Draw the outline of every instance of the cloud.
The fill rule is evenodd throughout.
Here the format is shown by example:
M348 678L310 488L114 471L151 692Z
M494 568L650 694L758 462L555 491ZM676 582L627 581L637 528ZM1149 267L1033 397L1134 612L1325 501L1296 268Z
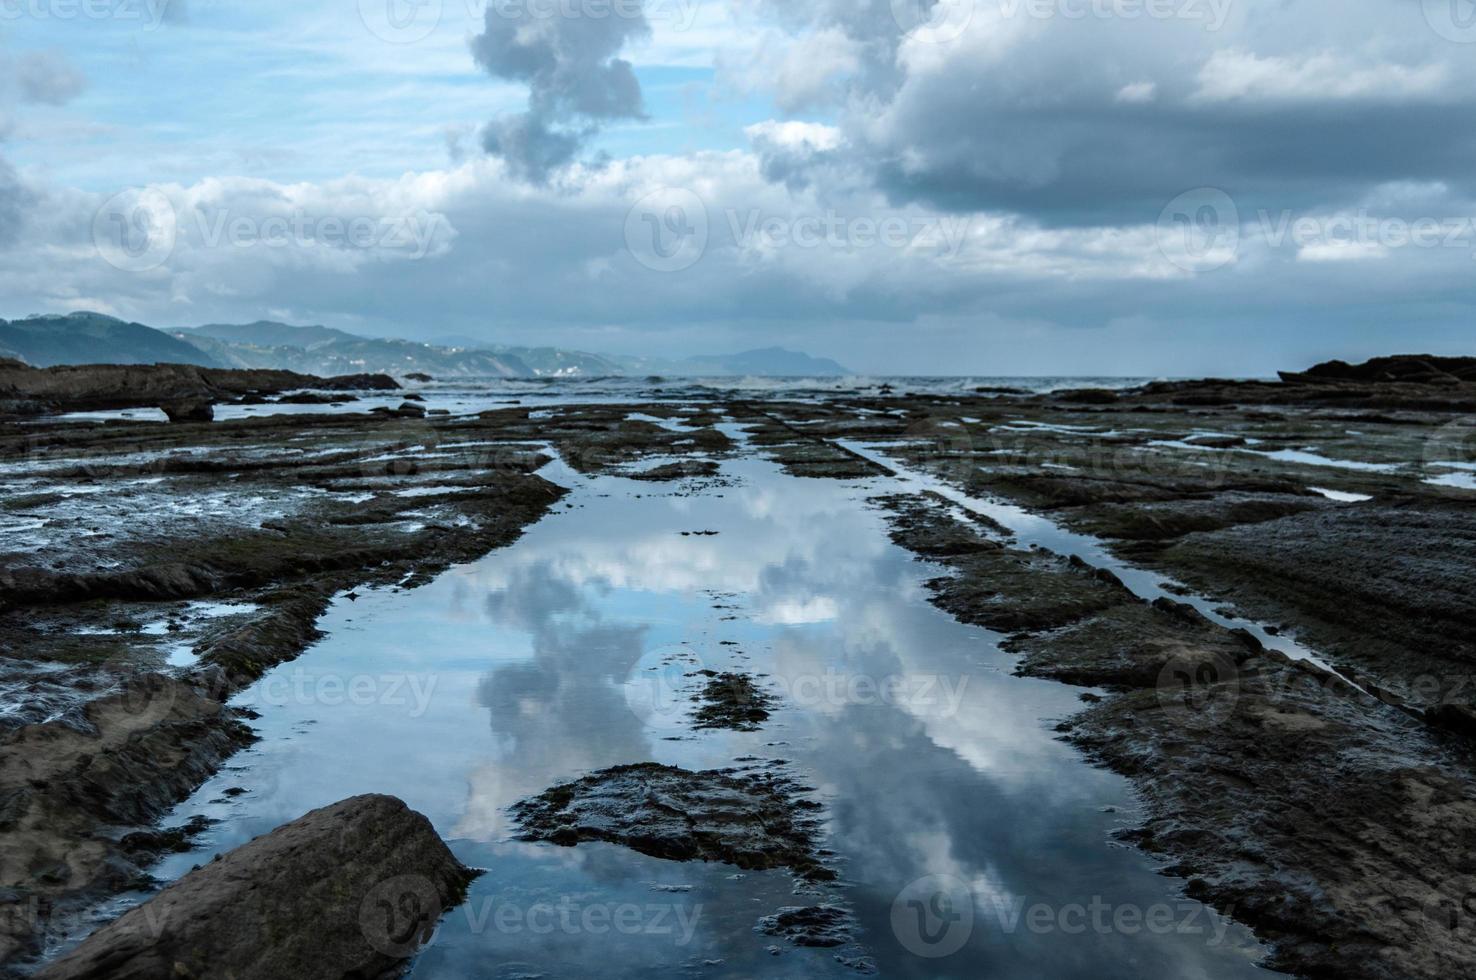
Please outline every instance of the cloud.
M1138 104L1152 102L1156 95L1157 85L1152 82L1139 82L1126 85L1119 89L1116 96L1116 101L1121 103Z
M4 158L0 156L0 246L7 245L15 241L23 224L27 210L34 200L34 195L20 180L12 167Z
M10 134L12 113L16 105L39 104L58 106L69 102L85 88L85 79L59 52L27 52L12 60L0 56L0 146ZM38 193L26 183L4 156L0 154L0 245L9 245L17 241L31 211L38 199Z
M1358 100L1401 101L1440 94L1449 80L1449 72L1444 64L1433 63L1412 67L1390 63L1365 64L1327 51L1302 57L1259 57L1247 51L1226 50L1216 52L1200 71L1194 99L1205 102L1250 101L1285 102L1301 101L1314 102Z
M822 38L843 34L853 67L828 121L845 132L845 154L814 154L815 179L831 179L839 164L892 199L966 212L988 209L1011 211L1054 226L1151 223L1174 196L1196 187L1222 187L1255 206L1335 206L1395 180L1440 180L1469 189L1476 183L1476 60L1432 31L1416 4L1367 5L1356 10L1334 0L1250 6L1198 1L1135 8L1137 17L1113 16L1114 4L1069 5L1086 16L1064 16L1062 5L978 3L956 33L901 31L889 3L796 0L757 6L787 37L768 44L763 63L781 66L818 48ZM766 82L778 107L795 111L815 89L812 78L771 71ZM804 162L790 156L773 169L773 179L791 187L804 182Z
M1177 266L1165 255L1154 223L1062 227L1008 212L957 213L858 187L838 196L828 184L795 189L770 181L759 153L703 152L612 161L597 169L573 162L554 187L508 182L505 163L480 156L454 168L389 179L354 178L314 184L227 177L156 188L177 216L175 242L155 267L121 269L102 258L94 241L94 218L107 195L55 190L32 207L24 240L0 249L0 316L101 306L127 318L161 324L251 321L273 308L284 319L401 336L465 333L501 342L649 354L731 351L780 344L836 358L863 371L961 373L1262 371L1308 361L1290 342L1365 337L1369 354L1387 342L1387 324L1397 316L1403 342L1438 352L1469 343L1469 312L1476 304L1476 229L1415 247L1371 224L1374 244L1339 212L1317 213L1310 236L1247 208L1233 263L1203 274ZM630 220L660 188L688 188L698 201L682 225L704 231L698 261L676 273L644 265L639 234L668 233L671 225ZM1476 215L1476 202L1438 184L1408 184L1362 201L1372 216ZM790 121L757 126L754 142L795 151L841 152L835 129ZM342 236L356 220L372 234L357 245ZM486 296L499 297L490 319Z
M483 145L487 152L505 160L512 175L534 183L544 183L552 172L571 163L587 141L608 121L645 118L641 88L630 62L617 56L628 42L650 36L651 27L639 5L615 4L602 16L592 16L573 6L566 11L516 0L496 0L486 8L482 33L470 39L475 62L493 77L527 84L530 104L526 113L496 119L483 130Z
M13 71L20 100L24 102L59 106L68 103L86 88L86 79L81 73L70 65L62 55L56 52L30 52L20 57L14 64Z

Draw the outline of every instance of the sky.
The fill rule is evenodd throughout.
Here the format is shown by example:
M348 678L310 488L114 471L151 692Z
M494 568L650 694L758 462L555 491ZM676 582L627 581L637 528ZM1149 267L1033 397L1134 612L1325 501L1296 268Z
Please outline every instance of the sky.
M1324 360L1404 352L1476 354L1476 0L208 0L0 0L0 318L90 309L159 326L272 319L417 339L458 336L622 354L707 355L781 344L876 374L1263 375Z

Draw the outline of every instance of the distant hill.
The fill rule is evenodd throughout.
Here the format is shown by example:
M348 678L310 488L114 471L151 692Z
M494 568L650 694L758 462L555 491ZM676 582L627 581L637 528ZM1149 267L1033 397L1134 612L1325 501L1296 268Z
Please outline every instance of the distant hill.
M622 365L632 374L712 377L727 376L817 377L845 377L853 373L835 361L777 347L772 347L729 355L696 356L680 360L670 360L650 358L621 358Z
M839 377L851 373L836 362L775 347L730 355L684 358L613 357L549 347L523 347L486 344L464 337L443 338L440 343L368 338L320 325L298 326L272 321L171 328L168 332L96 313L78 313L62 316L36 316L10 322L0 320L0 357L13 356L39 367L67 364L131 364L165 362L224 368L285 370L320 376L383 372L401 378L417 372L443 378L492 377L589 377L631 375Z
M432 339L430 343L450 349L481 350L516 358L527 366L536 375L542 377L576 376L583 377L599 377L618 376L627 373L616 360L598 354L547 347L526 347L488 344L466 336L452 335Z
M11 321L0 320L0 355L6 351L36 367L85 363L132 364L179 363L210 367L222 366L208 354L189 344L142 324L128 322L98 313L81 312L65 315L42 315Z
M299 327L272 321L258 321L245 325L211 324L194 327L173 328L170 332L174 334L187 333L197 337L204 337L235 344L243 344L258 347L279 347L288 346L309 348L319 344L341 341L351 342L363 339L347 332L319 325Z
M536 372L515 356L483 350L458 350L409 341L364 338L323 326L295 327L281 323L261 322L248 325L213 325L196 329L177 329L171 334L224 366L243 368L271 368L325 376L355 373L386 373L400 377L413 373L424 373L439 377L530 377Z

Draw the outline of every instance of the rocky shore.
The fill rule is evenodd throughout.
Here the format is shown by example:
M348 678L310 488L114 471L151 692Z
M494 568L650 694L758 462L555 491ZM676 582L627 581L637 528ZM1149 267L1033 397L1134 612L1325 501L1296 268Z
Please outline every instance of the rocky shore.
M0 557L0 906L0 961L35 951L55 913L146 882L148 865L189 831L157 831L157 820L254 736L231 694L310 645L326 606L358 586L414 588L447 567L508 543L557 505L566 489L539 474L555 457L580 476L626 476L653 484L717 478L718 460L749 453L803 479L854 481L885 514L894 542L937 568L928 589L940 609L1000 636L1021 673L1082 687L1083 711L1061 723L1060 736L1135 783L1147 818L1125 838L1161 859L1191 895L1252 926L1272 947L1270 966L1301 977L1451 977L1476 972L1470 898L1475 893L1476 603L1476 360L1409 357L1291 372L1276 382L1164 382L1129 391L980 392L899 398L876 389L815 400L497 408L474 416L431 417L416 403L376 414L306 414L220 422L0 424L0 511L12 549ZM816 818L803 786L784 775L736 768L703 773L640 763L587 775L526 801L515 814L525 838L565 846L601 840L667 858L787 869L804 881L828 880ZM755 730L777 706L747 675L694 676L694 727ZM778 912L767 934L790 937L850 936L843 902ZM210 399L256 397L266 389L210 378ZM1 399L45 401L5 383L33 369L0 367ZM741 443L717 425L727 418L743 430Z
M193 872L89 937L80 947L39 973L38 980L144 980L230 976L242 980L277 980L284 977L376 977L394 975L431 935L442 912L460 903L475 873L461 865L436 834L427 819L390 796L362 796L307 814Z
M267 397L307 389L347 393L359 391L393 391L400 386L386 375L357 375L323 378L286 371L213 369L181 364L134 365L68 365L37 369L15 360L0 358L0 419L79 411L96 411L157 406L188 421L202 421L202 407L218 402L264 401Z

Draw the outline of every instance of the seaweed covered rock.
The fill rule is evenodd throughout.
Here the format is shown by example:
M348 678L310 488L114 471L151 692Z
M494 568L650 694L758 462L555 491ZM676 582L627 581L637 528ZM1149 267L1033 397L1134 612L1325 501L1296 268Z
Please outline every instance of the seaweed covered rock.
M512 808L525 839L570 846L589 841L618 843L650 856L679 861L718 861L751 870L785 868L808 880L833 880L835 872L823 866L817 852L819 804L802 796L806 789L773 772L705 771L697 772L649 763L610 768L557 787Z

